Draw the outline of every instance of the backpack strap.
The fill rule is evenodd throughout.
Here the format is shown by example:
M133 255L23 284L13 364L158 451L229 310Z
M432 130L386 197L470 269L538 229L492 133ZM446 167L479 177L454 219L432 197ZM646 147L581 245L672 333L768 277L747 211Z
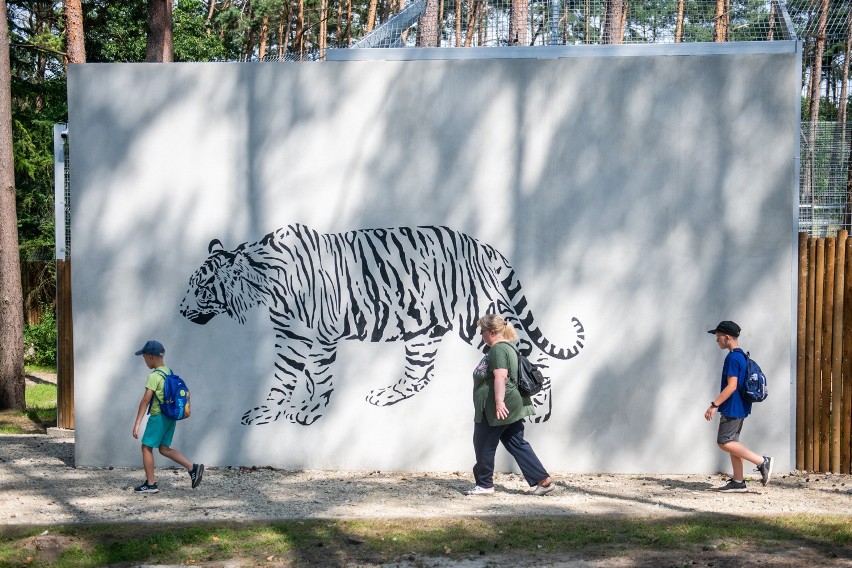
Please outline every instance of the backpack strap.
M158 400L158 403L162 403L157 396L156 391L152 391L153 395L149 403L147 411L147 414L150 414L150 412L153 402L153 400L156 396ZM155 372L159 373L163 376L164 382L166 377L166 373L163 371L159 369L154 369L153 372Z
M519 350L513 343L509 342L503 342L508 344L516 353L517 359L516 379L515 382L517 383L520 379L521 355Z
M750 358L750 352L747 352L742 349L738 347L733 350L734 352L738 352L742 354L746 360L745 373L745 378L741 385L738 376L738 390L741 391L745 388L745 382L748 378L748 369Z

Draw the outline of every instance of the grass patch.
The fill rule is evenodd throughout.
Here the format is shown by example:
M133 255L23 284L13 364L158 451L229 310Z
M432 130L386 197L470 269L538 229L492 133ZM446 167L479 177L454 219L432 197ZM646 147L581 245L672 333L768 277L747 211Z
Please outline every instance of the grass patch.
M57 386L49 383L44 383L25 387L25 394L26 411L8 410L0 412L0 434L22 434L45 433L47 427L55 426L57 419Z
M674 518L581 517L493 519L337 520L286 521L262 523L208 523L197 525L152 525L144 524L51 526L47 535L41 534L45 528L0 527L0 566L89 567L126 564L194 564L239 559L253 565L290 563L297 566L392 562L419 557L466 558L488 554L584 552L598 557L623 556L626 551L695 550L710 544L724 542L718 549L728 553L744 546L772 549L805 549L820 558L847 557L852 555L852 518L805 515L748 518L716 515L694 515Z

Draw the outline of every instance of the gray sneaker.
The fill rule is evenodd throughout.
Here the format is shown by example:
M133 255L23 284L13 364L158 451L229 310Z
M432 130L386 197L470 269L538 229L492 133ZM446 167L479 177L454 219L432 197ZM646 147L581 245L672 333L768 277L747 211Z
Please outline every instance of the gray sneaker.
M159 491L158 487L156 482L151 484L149 484L146 479L144 483L134 489L135 493L158 493Z
M201 483L204 471L204 464L193 464L192 470L188 472L191 480L191 487L194 489Z
M742 493L747 492L746 485L744 481L739 481L729 480L727 484L717 489L718 492L733 493Z
M771 477L773 464L773 458L765 456L764 457L763 463L754 470L757 471L761 474L761 482L764 487L769 483Z

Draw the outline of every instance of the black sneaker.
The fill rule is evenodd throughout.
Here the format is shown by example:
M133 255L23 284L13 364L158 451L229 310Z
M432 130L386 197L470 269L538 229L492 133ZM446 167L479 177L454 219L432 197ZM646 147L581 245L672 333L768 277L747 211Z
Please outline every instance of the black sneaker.
M143 484L135 488L135 493L158 493L159 491L158 487L156 482L152 484L148 484L147 479Z
M717 489L717 491L721 492L730 493L742 493L747 492L746 485L744 481L739 481L729 480L727 484Z
M193 468L189 471L189 475L191 480L191 487L195 488L201 483L204 471L204 464L193 464Z
M765 456L764 457L763 463L757 467L755 471L758 471L761 475L761 482L764 487L769 483L772 474L773 458Z

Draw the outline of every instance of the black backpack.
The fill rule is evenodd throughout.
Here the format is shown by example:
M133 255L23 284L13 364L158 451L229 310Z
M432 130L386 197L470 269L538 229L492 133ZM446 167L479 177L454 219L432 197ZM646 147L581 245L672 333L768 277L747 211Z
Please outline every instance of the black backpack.
M518 359L518 389L522 397L529 397L533 396L541 391L545 382L545 378L536 365L531 362L528 358L521 354L517 347L510 343L517 353Z

